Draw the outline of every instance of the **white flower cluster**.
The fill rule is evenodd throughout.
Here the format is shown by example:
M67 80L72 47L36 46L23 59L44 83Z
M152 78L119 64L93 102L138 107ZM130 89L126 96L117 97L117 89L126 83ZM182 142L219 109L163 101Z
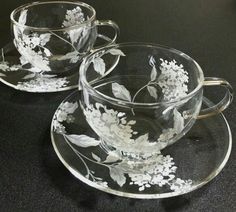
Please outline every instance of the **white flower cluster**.
M71 10L67 10L65 17L65 19L62 24L64 27L68 27L76 25L85 21L84 15L80 7L78 5L77 7Z
M164 156L160 154L161 155L158 155L156 159L156 163L154 165L150 166L143 167L141 170L142 174L132 174L130 173L128 174L131 179L130 185L138 185L139 187L139 191L144 191L146 187L147 188L151 187L153 185L157 185L160 187L166 186L166 185L170 186L170 189L174 191L184 191L184 189L189 189L192 183L191 179L186 181L179 178L175 178L175 174L177 169L174 162L173 163L173 158L168 155Z
M74 103L66 102L62 104L55 114L53 120L53 125L54 131L60 134L62 134L66 133L65 126L61 123L65 121L67 121L65 122L70 123L74 122L74 118L71 114L78 108L78 106L77 102Z
M121 187L127 182L128 178L130 179L130 185L137 185L139 190L142 191L153 186L164 187L175 192L180 192L184 193L189 190L190 190L193 183L191 180L183 180L179 178L176 178L176 172L177 168L173 160L169 155L163 156L160 151L155 157L155 162L147 165L138 166L139 168L138 173L134 172L135 164L129 164L127 160L123 158L111 151L107 153L107 156L105 160L101 160L100 155L95 155L92 151L92 158L88 160L109 169L110 178ZM97 103L94 108L92 105L89 110L84 111L88 116L94 127L102 126L102 129L107 130L123 131L126 129L130 136L132 132L131 126L135 124L135 121L127 121L124 113L106 109L106 107L99 103ZM78 108L77 102L64 102L59 108L55 114L53 120L53 127L55 132L61 134L67 133L63 122L72 123L74 120L73 112ZM66 137L72 143L82 148L87 148L90 146L99 146L97 142L94 143L95 139L85 135L74 135L66 135ZM103 187L108 187L108 183L103 178L94 176L95 172L89 169L89 167L85 160L89 159L83 156L83 154L78 152L79 151L70 145L73 150L82 161L86 168L87 172L86 178L90 179L94 182ZM146 134L139 138L145 142L149 138ZM84 141L79 141L81 139Z
M151 157L154 147L156 152L163 149L167 146L169 141L177 134L181 132L184 127L184 119L180 113L175 108L174 113L173 128L163 129L162 133L156 141L150 141L148 133L142 135L138 135L138 132L131 128L136 125L136 121L134 120L127 121L126 113L119 112L108 108L102 104L96 102L95 106L88 104L83 111L87 121L95 132L102 137L105 141L109 141L110 145L121 150L126 154L136 159L136 155L139 159ZM144 152L140 155L140 149ZM138 154L136 154L138 150Z
M38 76L33 79L28 81L18 82L17 87L18 89L23 90L27 90L33 92L42 92L56 90L60 88L64 87L69 83L66 77L57 79L55 78L48 78L43 76L37 75Z
M15 38L14 42L18 50L21 54L22 55L24 55L25 59L29 62L34 66L38 68L38 70L43 71L49 71L51 70L49 66L49 57L52 55L50 51L45 46L47 42L49 42L51 35L50 33L47 33L39 35L40 34L35 33L27 35L25 34L23 30L17 29L16 25L15 27L14 25Z
M17 71L21 68L21 65L17 64L18 65L13 64L15 65L10 65L8 61L5 61L4 51L2 47L1 52L2 59L1 57L2 61L0 63L0 71L2 72ZM5 76L5 74L1 73L1 76Z
M12 65L11 67L7 61L3 61L5 62L0 62L0 70L4 72L9 71L16 71L21 68L21 65Z
M121 145L128 145L126 144L135 140L131 138L133 131L131 127L136 123L136 122L132 120L128 122L127 123L127 118L124 113L116 111L112 109L107 109L107 107L99 103L95 103L95 107L91 105L84 110L84 113L87 120L90 125L94 131L98 133L98 135L104 135L102 136L116 145L114 146Z
M160 59L161 60L160 71L161 69L161 74L158 78L158 84L162 89L163 94L164 96L164 100L170 101L171 100L176 100L187 95L188 89L188 88L187 84L189 79L188 74L183 68L183 64L177 65L176 61L174 60L170 61L170 62L166 60Z
M65 19L62 24L63 27L68 27L75 26L84 22L85 20L84 14L79 6L77 6L77 7L71 10L67 10L65 17ZM72 44L73 45L77 43L77 44L79 43L80 44L84 39L85 41L88 35L89 35L88 30L86 26L78 26L78 27L71 29L67 29L69 30L65 32L69 35L68 36ZM79 48L82 46L80 45L75 45Z

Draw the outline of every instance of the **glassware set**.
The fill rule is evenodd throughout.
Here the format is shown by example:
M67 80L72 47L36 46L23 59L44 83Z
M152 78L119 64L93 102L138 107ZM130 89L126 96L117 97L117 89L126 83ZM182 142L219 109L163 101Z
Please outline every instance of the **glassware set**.
M204 77L202 69L195 60L180 51L160 45L144 43L131 43L115 44L116 39L120 29L112 20L102 21L97 20L94 8L87 4L80 2L58 1L47 2L35 2L18 7L10 14L14 39L11 45L1 50L0 77L2 82L16 89L31 92L55 92L71 89L78 87L76 91L63 101L54 114L51 127L51 137L54 148L58 156L65 166L78 178L89 185L107 192L122 196L137 198L160 198L180 195L196 189L208 182L218 174L227 162L232 146L230 129L226 120L221 112L231 104L233 93L231 85L224 79L213 77ZM207 158L217 158L218 162L210 167L197 168L199 178L195 179L190 170L184 166L177 172L178 164L183 164L187 160L192 162L191 166L198 163L198 157L186 160L188 154L199 146L214 145L215 151L206 148L206 152L201 153ZM220 103L214 104L203 95L204 86L224 86L225 94ZM101 26L111 27L114 31L113 39L98 33L97 28ZM208 136L218 129L222 130L221 137L222 143L215 138L211 141ZM205 142L197 142L189 138L199 134ZM14 58L7 55L15 48L19 52ZM96 47L96 41L101 37L106 43ZM201 110L202 104L207 107ZM99 171L101 166L105 171ZM173 162L176 157L177 163Z

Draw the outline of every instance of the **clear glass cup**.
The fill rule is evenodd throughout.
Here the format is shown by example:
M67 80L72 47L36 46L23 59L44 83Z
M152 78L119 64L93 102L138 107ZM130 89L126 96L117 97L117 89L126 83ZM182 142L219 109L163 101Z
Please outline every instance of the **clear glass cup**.
M202 70L195 60L187 55L177 50L162 46L152 44L138 43L127 43L110 46L103 48L94 52L85 58L80 68L80 79L79 86L82 91L80 102L81 107L88 123L102 140L104 149L108 151L113 151L131 162L139 163L155 161L155 155L158 155L162 149L175 142L188 132L198 118L202 118L217 114L222 111L231 103L233 95L232 86L225 80L220 78L210 77L204 77ZM206 109L201 109L204 86L222 86L226 88L226 92L224 97L218 104ZM100 79L92 82L91 78L100 75ZM117 61L113 67L108 66L115 60Z
M59 74L70 70L78 64L84 56L88 54L91 50L95 49L94 45L97 38L100 37L107 40L105 45L114 43L119 32L119 28L116 23L110 20L104 21L100 21L96 20L96 12L93 7L82 2L58 1L46 1L44 2L35 2L23 5L15 9L10 16L12 24L12 28L14 37L14 43L17 49L22 56L20 59L22 65L29 63L35 67L30 71L37 72L47 72L47 74ZM98 34L97 26L106 26L111 27L114 31L114 37L110 39L104 35Z

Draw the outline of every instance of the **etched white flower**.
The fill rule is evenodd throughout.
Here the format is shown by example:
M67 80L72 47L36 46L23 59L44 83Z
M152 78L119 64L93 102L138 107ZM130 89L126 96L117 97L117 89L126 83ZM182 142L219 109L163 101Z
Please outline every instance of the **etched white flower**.
M78 104L76 103L65 102L62 106L61 104L61 109L65 111L67 114L71 114L72 113L78 108Z
M97 184L103 187L108 187L108 183L105 181L96 181Z
M23 65L27 63L31 63L37 69L31 69L28 71L37 72L45 71L49 71L51 70L49 64L49 58L52 54L49 49L44 46L49 42L51 35L50 33L39 34L37 33L27 34L23 31L18 28L20 27L14 26L13 29L15 37L14 43L18 50L18 51L25 56L20 58L21 64Z
M18 83L16 87L20 90L28 90L32 92L42 92L55 90L55 91L61 88L66 86L69 83L66 77L57 79L55 78L51 78L36 76L38 77L33 78L32 80L19 82Z
M164 187L163 186L169 187L170 191L185 193L191 189L193 182L190 180L184 180L176 176L177 167L174 162L173 158L169 155L164 156L160 152L155 157L155 163L142 166L139 165L139 173L134 172L135 163L128 161L122 157L115 151L108 152L108 156L104 159L98 154L92 151L91 154L90 163L85 163L88 158L72 146L70 146L77 155L83 162L87 171L86 177L101 186L106 187L108 186L107 182L102 178L95 175L95 171L89 170L89 164L94 162L98 165L103 166L109 169L110 178L122 188L128 181L130 186L136 186L140 192L141 192L154 186ZM55 133L65 134L66 132L63 122L68 121L68 117L71 116L78 107L77 102L64 102L56 112L53 121L53 125ZM108 112L111 116L112 121L109 120L109 114L102 118L104 118L112 123L116 120L124 127L121 121L121 119L125 120L125 124L135 125L135 120L127 121L126 122L125 113L107 109L106 107L99 103L96 103L95 107L90 105L90 112L94 111L93 118L97 124L100 124L102 115L101 111ZM100 141L94 138L81 134L77 135L74 134L70 135L64 135L68 142L72 143L80 148L99 147ZM141 136L139 140L146 142L149 136L145 135Z
M70 115L78 108L78 105L76 101L76 103L64 102L60 107L60 109L56 111L55 115L54 113L53 123L53 127L54 131L60 134L62 134L66 133L65 126L61 123L65 121L67 121L65 122L70 123L74 121L74 117Z
M5 72L18 71L21 67L22 66L18 64L16 65L10 65L9 62L5 61L4 60L4 53L2 49L2 62L0 62L0 71ZM5 76L5 74L2 74L2 76Z
M103 134L107 139L111 140L118 145L127 145L127 143L135 141L132 138L132 133L133 131L131 126L135 124L135 120L127 122L126 119L125 113L119 113L119 112L112 109L109 109L105 106L99 103L96 103L95 106L90 105L90 107L87 107L84 111L85 116L88 122L95 131L99 134ZM100 111L104 111L103 113Z
M143 166L143 167L140 171L143 173L139 174L128 174L131 180L130 185L136 185L139 187L139 191L142 191L154 185L161 187L165 186L169 186L171 190L176 191L186 191L191 188L192 182L191 180L183 180L179 178L176 178L175 173L177 168L174 163L172 158L169 155L165 156L161 155L163 154L159 154L156 159L156 163L152 165L147 166Z
M6 62L1 62L0 65L0 70L5 72L9 70L10 68L9 63L5 61Z
M179 192L183 192L184 193L190 190L193 182L191 181L193 180L183 180L179 178L175 179L177 180L174 180L170 187L171 190Z
M57 120L55 120L57 119L53 120L53 127L55 132L59 134L63 134L66 133L65 126Z
M188 91L188 87L187 84L189 79L188 76L188 72L183 69L183 65L181 63L179 66L175 60L170 61L164 60L161 57L161 64L159 68L161 71L161 75L159 76L157 80L157 84L161 87L164 99L168 101L172 100L176 100L183 97L187 95Z
M77 6L77 7L71 10L67 10L65 17L65 19L62 24L63 27L68 27L77 25L82 23L85 21L84 14L79 6ZM81 26L74 29L68 29L66 33L68 34L72 44L74 44L78 41L79 37L81 39L88 34L88 28L85 26Z
M65 19L62 24L65 27L69 27L75 25L76 25L85 21L84 14L79 6L77 6L77 7L71 10L67 10L65 17Z

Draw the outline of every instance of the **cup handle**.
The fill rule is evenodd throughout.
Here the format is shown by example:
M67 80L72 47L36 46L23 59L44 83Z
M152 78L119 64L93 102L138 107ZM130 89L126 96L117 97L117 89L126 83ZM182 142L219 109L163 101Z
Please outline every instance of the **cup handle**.
M197 117L197 119L200 119L208 117L214 115L218 114L223 111L229 106L233 99L233 89L229 82L224 79L220 78L212 77L205 77L205 79L203 85L206 86L223 86L226 90L226 91L225 95L221 101L214 105L208 108L204 109L202 109Z
M96 20L95 23L96 26L105 26L112 27L114 30L114 37L112 38L108 38L108 37L104 35L100 35L99 33L99 37L101 37L108 42L106 44L95 47L93 47L93 50L95 50L106 46L115 43L116 40L120 32L119 26L113 21L109 20Z

